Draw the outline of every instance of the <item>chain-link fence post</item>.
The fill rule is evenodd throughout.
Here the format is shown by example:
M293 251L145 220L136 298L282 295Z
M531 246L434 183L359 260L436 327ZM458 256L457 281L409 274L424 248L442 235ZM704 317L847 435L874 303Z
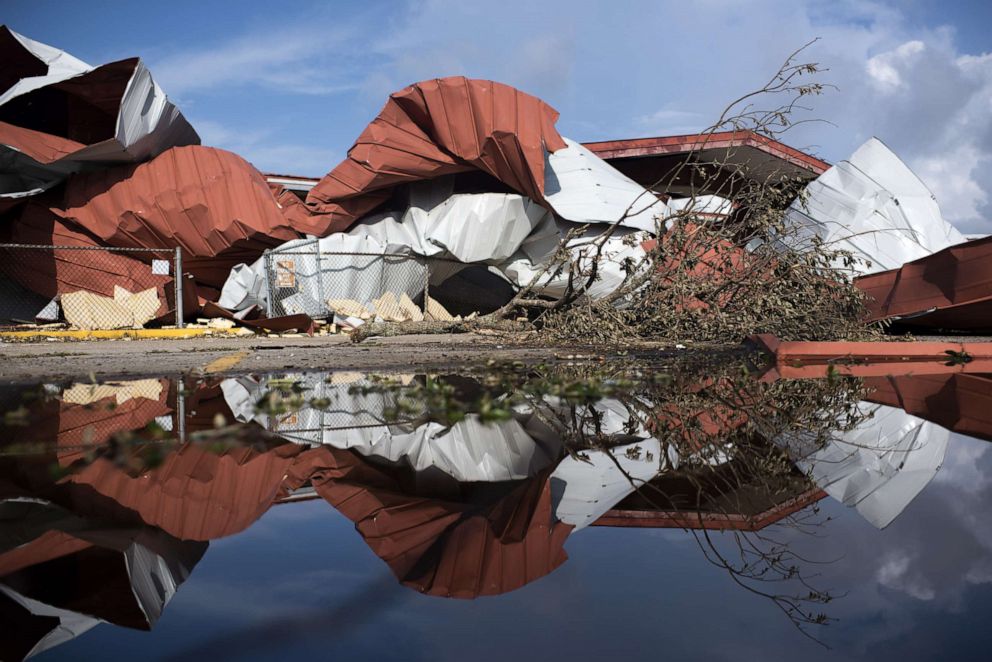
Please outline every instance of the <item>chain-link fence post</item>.
M423 258L424 272L423 305L422 306L424 315L428 313L429 302L430 268L430 258Z
M186 443L186 408L185 403L186 395L186 384L184 379L179 379L177 384L176 401L177 428L178 440L182 443Z
M324 262L320 247L320 241L315 241L314 245L316 249L316 271L318 295L318 306L324 309L324 316L327 317L327 298L325 294L324 281L325 280L323 270L324 266ZM317 316L316 311L312 315Z
M272 266L272 258L270 250L265 250L263 254L263 259L265 267L265 282L266 304L266 316L271 319L273 316L274 293L271 284L274 277Z
M175 303L175 324L177 328L182 329L184 325L183 279L182 251L180 247L175 247L174 264Z

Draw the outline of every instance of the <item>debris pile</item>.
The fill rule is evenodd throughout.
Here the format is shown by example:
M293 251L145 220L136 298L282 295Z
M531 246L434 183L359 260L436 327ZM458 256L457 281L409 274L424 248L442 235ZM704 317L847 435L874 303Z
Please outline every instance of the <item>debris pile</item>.
M694 253L660 254L681 244L665 235L688 228L746 227L738 189L748 183L781 188L787 180L801 185L775 213L782 234L742 240L740 231L724 252L739 266L762 244L774 243L778 251L833 251L838 278L864 277L858 285L870 295L871 320L910 315L992 296L990 279L964 284L956 267L927 265L921 277L943 292L946 299L921 309L896 291L899 278L877 274L964 243L964 237L942 218L931 193L881 141L870 139L849 159L831 168L782 144L745 131L654 140L647 150L617 141L584 146L557 133L558 112L541 100L498 82L453 77L419 82L392 94L340 163L320 180L289 189L231 152L199 145L199 137L137 58L95 67L1 27L0 54L5 62L0 92L0 244L182 249L183 274L158 274L141 254L113 254L109 268L94 269L85 251L29 267L0 263L1 291L22 287L47 301L60 300L66 320L79 328L139 326L163 318L176 304L167 291L181 277L186 316L202 310L261 327L313 329L313 319L419 321L501 310L524 295L530 304L583 298L623 308L649 279L658 261L689 264L702 280L720 271ZM690 293L675 309L721 306L727 297L709 300ZM726 168L743 159L753 171ZM965 329L977 325L954 318ZM947 295L949 277L957 290Z

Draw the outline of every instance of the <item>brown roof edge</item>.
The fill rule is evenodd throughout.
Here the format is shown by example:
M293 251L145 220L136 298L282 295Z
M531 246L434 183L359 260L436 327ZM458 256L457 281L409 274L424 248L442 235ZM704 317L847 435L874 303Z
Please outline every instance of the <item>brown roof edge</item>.
M306 176L275 173L267 173L262 173L267 180L270 179L308 181L315 182L319 181L321 177Z
M763 512L753 515L726 513L704 513L689 511L670 511L610 510L591 525L595 526L646 528L668 528L722 530L758 531L779 521L824 498L827 494L816 486L803 493L774 506Z
M775 140L751 131L728 131L721 132L600 141L583 143L585 147L605 160L623 158L631 158L683 153L700 149L714 149L747 146L755 148L818 174L822 173L830 167L829 163Z
M605 159L628 158L685 153L695 149L712 149L742 146L752 147L819 174L828 169L831 164L775 140L750 131L729 131L709 134L693 134L586 142L582 144L598 156ZM276 173L264 173L265 178L315 181L319 181L320 177L314 177Z

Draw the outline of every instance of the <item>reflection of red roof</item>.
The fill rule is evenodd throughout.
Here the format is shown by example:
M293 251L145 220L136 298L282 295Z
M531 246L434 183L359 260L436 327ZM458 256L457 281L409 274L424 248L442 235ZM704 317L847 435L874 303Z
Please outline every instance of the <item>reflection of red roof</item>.
M141 528L114 529L99 526L93 529L70 532L52 529L0 555L0 582L22 595L48 606L100 619L126 627L148 630L158 617L161 604L142 604L139 594L159 600L167 599L164 587L158 587L158 595L139 582L146 582L165 569L128 558L128 550L138 547L158 555L170 565L175 564L184 570L180 575L171 575L174 581L181 582L207 549L206 543L177 541L153 530ZM48 628L37 628L34 640L28 642L28 651L58 623L24 610L12 610L11 619L5 622L5 628L15 628L24 625L31 629L40 623L48 623ZM0 642L0 652L4 652L7 643L5 635ZM136 585L146 589L136 591Z
M172 408L168 405L170 380L157 380L162 387L157 400L141 397L133 397L119 404L112 396L90 404L73 404L59 401L57 446L59 462L64 467L81 458L87 450L85 446L99 446L118 433L142 429L157 417L172 414Z
M573 527L552 521L550 489L546 472L515 487L494 504L481 505L410 495L384 470L372 465L354 452L322 447L303 455L294 470L310 476L317 492L355 523L357 529L371 549L385 561L403 584L429 595L465 598L500 594L517 589L551 572L568 558L561 546Z
M240 447L218 452L193 444L187 444L168 454L160 466L132 476L111 460L100 458L64 479L64 484L91 487L98 493L137 513L143 522L158 527L181 540L208 540L234 534L248 527L269 508L279 493L288 468L302 447L287 443L262 453L250 447Z
M950 430L992 441L992 343L906 342L780 342L772 335L750 337L751 342L774 356L776 362L761 376L761 380L823 378L831 373L859 377L868 389L867 401L902 409L912 415L935 423ZM955 352L962 360L955 361L948 352Z
M867 397L869 401L902 409L910 414L935 423L950 430L978 438L992 441L992 375L982 374L946 373L942 374L913 374L865 379L865 385L872 390Z
M594 523L595 526L696 529L757 531L773 524L795 513L825 497L827 493L817 488L811 488L802 494L788 499L768 509L756 514L705 512L687 510L677 511L623 509L619 508L610 510Z
M758 334L748 338L748 344L774 358L774 362L761 377L764 382L780 378L794 379L827 377L829 373L859 377L876 377L897 374L926 374L962 372L971 373L992 372L992 342L917 341L913 342L887 341L854 342L844 341L782 341L770 334ZM955 362L951 360L954 355L968 358L968 362Z

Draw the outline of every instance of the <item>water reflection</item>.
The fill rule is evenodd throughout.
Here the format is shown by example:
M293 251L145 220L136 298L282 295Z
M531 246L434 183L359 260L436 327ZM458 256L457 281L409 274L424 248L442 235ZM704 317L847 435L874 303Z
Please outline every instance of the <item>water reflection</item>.
M936 475L943 461L950 430L992 440L989 377L939 365L914 368L914 375L846 377L829 370L794 381L747 374L738 367L617 370L609 375L579 367L458 375L371 376L352 373L281 374L193 380L156 379L100 384L54 384L0 392L4 417L0 471L0 609L10 627L0 639L0 658L17 659L42 652L81 634L101 621L131 628L150 629L212 541L242 532L276 504L321 497L354 523L358 534L404 586L435 596L470 598L508 593L550 573L567 561L566 540L590 525L691 529L708 559L730 571L734 582L771 600L802 628L829 619L823 607L835 597L811 582L789 547L766 534L772 524L817 527L816 502L829 495L878 528L891 524ZM762 536L714 540L707 532L715 530Z

